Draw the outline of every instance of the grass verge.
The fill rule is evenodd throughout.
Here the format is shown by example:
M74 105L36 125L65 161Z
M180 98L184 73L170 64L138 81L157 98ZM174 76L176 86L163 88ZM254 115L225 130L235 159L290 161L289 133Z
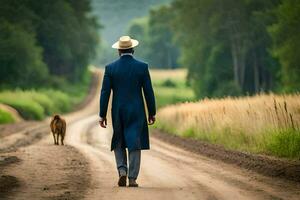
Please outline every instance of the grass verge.
M187 71L183 69L179 69L175 70L152 70L150 71L152 79L156 100L157 108L160 108L168 105L173 104L189 101L193 101L195 98L194 92L192 90L186 83L186 75Z
M269 155L291 159L300 159L300 97L297 93L293 95L259 95L252 97L231 98L217 99L206 99L198 102L170 105L159 110L155 127L165 132L177 135L181 137L191 138L222 146L228 149L261 154Z
M59 89L45 88L40 89L22 90L18 89L14 90L6 90L0 92L0 103L6 104L16 109L24 119L29 120L42 120L47 116L51 115L55 113L63 113L71 111L73 107L82 101L87 94L89 86L91 79L91 74L89 74L83 82L74 84L66 83L60 86Z
M226 149L242 151L251 153L262 154L285 158L292 159L300 160L300 131L292 129L280 130L267 130L259 135L248 135L242 132L237 133L233 133L230 128L227 128L218 132L205 132L198 130L194 128L190 128L182 131L183 132L179 131L174 127L169 126L158 121L156 125L153 127L161 130L164 132L186 138L191 138L218 145L225 147Z
M8 112L4 111L0 109L0 124L12 123L16 121L15 120L12 115Z

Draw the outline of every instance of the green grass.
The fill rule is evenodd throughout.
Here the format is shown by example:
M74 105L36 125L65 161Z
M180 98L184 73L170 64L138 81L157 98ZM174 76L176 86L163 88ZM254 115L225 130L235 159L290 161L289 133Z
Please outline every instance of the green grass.
M266 152L280 157L293 158L300 159L300 130L288 129L286 130L280 130L272 131L265 135L264 139L262 140L264 141L262 145Z
M243 151L252 153L269 155L283 158L294 159L300 159L300 130L289 129L275 130L266 130L260 134L255 134L251 135L240 132L233 131L230 127L228 127L222 130L211 132L207 132L201 131L191 127L187 129L180 132L173 127L158 121L153 128L157 128L167 133L176 135L187 138L191 138L207 142L213 144L220 145L227 149L234 150Z
M44 118L45 114L45 108L36 100L38 95L42 95L42 98L47 98L47 96L40 94L37 92L33 90L29 91L16 90L14 91L4 91L0 93L0 102L4 104L8 105L16 109L24 119L33 119L40 120ZM36 99L33 98L35 97Z
M16 121L15 120L12 115L8 112L4 111L0 109L0 124L12 123Z
M172 104L183 102L190 101L194 100L194 94L192 90L188 88L179 88L161 87L156 87L158 88L154 88L155 92L156 99L157 103L157 107L159 108L167 105Z
M83 100L86 95L88 91L89 85L91 79L89 75L83 82L75 84L67 83L63 85L58 89L51 89L45 88L41 89L21 90L20 89L12 90L0 91L0 103L8 105L16 109L24 119L31 120L42 120L47 116L52 115L55 113L63 113L71 111L74 106Z
M159 108L172 104L189 101L194 101L195 97L194 93L190 87L186 86L185 81L186 80L174 80L166 78L167 79L161 80L153 80L153 86L155 93L156 100L157 104L157 108Z

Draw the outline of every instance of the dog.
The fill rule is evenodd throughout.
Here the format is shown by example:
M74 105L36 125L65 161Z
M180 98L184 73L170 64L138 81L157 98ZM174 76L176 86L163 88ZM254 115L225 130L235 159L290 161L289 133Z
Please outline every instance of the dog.
M66 121L63 119L58 115L54 115L51 121L50 126L53 136L55 145L59 145L59 135L61 138L61 145L64 145L64 139L66 131Z

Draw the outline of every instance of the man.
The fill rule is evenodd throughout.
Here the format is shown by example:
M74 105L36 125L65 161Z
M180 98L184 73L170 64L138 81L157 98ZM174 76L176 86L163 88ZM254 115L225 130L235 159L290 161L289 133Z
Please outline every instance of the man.
M150 148L149 141L149 137L147 121L142 90L144 94L148 111L148 121L149 125L154 124L156 111L154 94L147 64L133 58L134 48L138 45L138 41L130 38L129 36L121 36L119 41L112 45L112 48L118 49L120 58L114 62L106 66L102 86L100 100L100 118L99 122L101 127L106 128L107 122L106 116L111 89L113 91L112 112L113 135L110 149L114 151L119 177L118 186L126 186L127 178L127 174L129 181L129 187L138 187L136 180L138 176L140 168L141 150L148 149ZM127 157L126 148L128 149L129 167L127 165Z

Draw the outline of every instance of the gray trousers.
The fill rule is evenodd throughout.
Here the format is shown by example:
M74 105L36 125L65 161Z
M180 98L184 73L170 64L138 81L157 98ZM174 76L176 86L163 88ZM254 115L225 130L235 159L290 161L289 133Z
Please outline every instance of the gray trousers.
M128 174L128 178L131 179L137 179L139 173L140 167L141 154L141 150L136 150L128 152L129 165L129 169L128 171L127 162L127 156L126 149L121 147L123 146L122 145L120 141L116 146L114 150L115 157L119 176L123 176ZM129 174L128 172L129 170Z

